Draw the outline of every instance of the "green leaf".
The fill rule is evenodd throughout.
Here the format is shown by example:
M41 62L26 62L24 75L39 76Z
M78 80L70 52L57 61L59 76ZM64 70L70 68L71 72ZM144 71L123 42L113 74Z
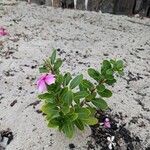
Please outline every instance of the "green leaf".
M111 85L115 83L116 81L116 79L112 79L114 80L106 80L105 82L106 84Z
M47 119L50 120L59 116L59 109L54 105L56 104L46 103L48 104L44 104L41 109L43 113L47 114Z
M59 57L54 64L54 70L60 69L58 68L62 65L62 61Z
M78 113L78 118L81 119L88 118L91 113L89 109L85 108L76 108L75 112Z
M88 97L88 92L86 91L80 91L76 93L74 93L74 99L78 99L85 98L87 95Z
M56 49L54 49L52 54L51 57L51 64L54 64L56 57Z
M110 69L111 68L111 64L108 60L104 60L102 64L105 69Z
M84 126L83 122L79 119L77 119L76 121L75 119L75 124L78 128L79 129L82 131L84 130Z
M94 125L98 123L98 119L93 117L89 117L89 118L82 119L83 122L89 125Z
M39 72L42 73L47 73L49 71L46 69L47 68L43 66L39 68Z
M102 110L106 110L108 107L107 103L102 99L100 98L96 98L92 100L92 103L98 108Z
M57 128L59 125L60 124L58 120L57 119L56 117L55 119L49 120L48 125L49 128Z
M115 76L106 74L105 77L107 80L113 80L115 78L113 77Z
M74 124L72 123L67 123L63 125L62 130L64 133L68 138L72 138L74 134Z
M112 92L110 90L106 89L102 92L98 91L97 91L100 96L108 98L112 96Z
M75 121L78 117L78 114L73 112L68 114L65 116L65 121L67 122L71 122Z
M105 90L105 86L102 84L101 84L96 87L99 92L103 92Z
M68 87L64 87L61 91L60 96L60 98L64 97L65 95L68 91Z
M94 93L90 94L86 97L86 101L90 101L96 97L96 92L92 92Z
M101 80L100 79L100 75L101 76L99 72L96 70L92 68L89 68L88 71L89 76L91 77L97 81Z
M80 83L79 86L80 91L87 91L87 88L82 85L84 84Z
M114 65L116 62L117 61L112 59L111 58L110 63Z
M56 83L49 85L47 85L47 89L49 93L53 93L55 96L59 91L60 93L61 88L59 83L56 82Z
M107 75L113 75L113 70L112 69L108 69L106 72Z
M70 86L71 90L72 89L79 85L80 83L83 79L83 75L82 74L77 76L71 81Z
M85 79L84 79L81 84L86 88L91 89L95 86L89 81Z
M72 78L70 73L69 72L64 75L64 80L63 85L66 86L67 86Z
M38 98L41 99L47 99L52 98L52 95L48 93L46 93L38 95Z
M70 112L70 109L68 105L63 105L61 109L61 110L65 115Z
M67 91L62 98L63 102L66 104L70 105L71 104L73 99L73 95L72 91Z
M101 70L101 74L104 75L106 74L107 70L112 68L111 64L108 60L104 60L102 64Z
M54 100L54 95L53 95L49 93L46 93L38 95L38 98L42 100L45 100L45 102L50 103L54 103L55 99Z
M116 67L118 70L123 68L123 61L122 60L118 60L116 63Z
M57 74L56 82L60 84L58 85L61 85L63 81L63 76L64 75L60 74L58 76Z
M91 113L90 116L95 116L96 112L96 109L93 107L85 107L90 110Z

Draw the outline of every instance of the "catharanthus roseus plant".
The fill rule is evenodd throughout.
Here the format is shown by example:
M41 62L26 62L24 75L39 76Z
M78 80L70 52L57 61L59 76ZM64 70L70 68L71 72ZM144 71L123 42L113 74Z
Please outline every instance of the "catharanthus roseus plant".
M94 125L98 123L98 119L94 117L97 110L101 110L102 111L107 110L108 106L104 98L108 98L112 96L112 92L108 88L109 85L113 85L116 81L115 76L117 74L122 74L123 70L123 62L120 60L103 60L101 68L96 69L92 68L87 69L88 74L92 79L93 82L84 78L82 74L77 75L76 77L72 77L69 71L63 74L59 71L62 64L62 60L60 58L56 59L56 50L54 50L50 58L46 59L43 64L39 69L41 74L43 73L41 77L37 80L37 86L40 92L42 92L38 97L43 100L43 105L41 109L45 115L48 122L48 127L57 128L64 133L67 137L71 138L74 134L76 126L79 130L83 130L88 125ZM108 126L109 121L106 125Z

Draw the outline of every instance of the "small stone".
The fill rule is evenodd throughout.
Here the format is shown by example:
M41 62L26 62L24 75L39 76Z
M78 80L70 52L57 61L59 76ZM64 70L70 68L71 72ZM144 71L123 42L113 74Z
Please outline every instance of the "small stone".
M14 100L10 105L12 108L17 102L17 100Z
M22 87L19 87L18 90L22 90Z
M71 149L75 148L75 146L72 142L71 144L70 142L69 147Z

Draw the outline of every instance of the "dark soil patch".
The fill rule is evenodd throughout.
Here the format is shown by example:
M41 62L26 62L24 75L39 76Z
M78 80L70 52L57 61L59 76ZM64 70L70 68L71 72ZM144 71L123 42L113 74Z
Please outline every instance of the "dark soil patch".
M92 126L91 125L92 135L91 133L92 140L88 142L88 150L89 150L93 149L98 148L101 150L109 150L108 145L109 145L109 141L106 139L109 137L115 136L113 137L115 137L113 141L114 144L115 142L115 146L111 149L116 150L142 150L141 143L141 139L140 141L139 137L132 135L130 131L127 128L126 130L125 124L120 124L114 119L115 117L108 114L101 113L100 115L99 113L96 115L99 120L99 124L98 125ZM100 125L100 123L103 123L106 117L106 115L108 119L109 118L111 124L111 128L106 128L102 125ZM91 141L93 140L94 142Z

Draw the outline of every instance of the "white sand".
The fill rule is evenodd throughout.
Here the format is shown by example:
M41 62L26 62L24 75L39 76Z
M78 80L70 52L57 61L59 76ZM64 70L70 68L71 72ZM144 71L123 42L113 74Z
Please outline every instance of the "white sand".
M150 144L150 109L150 78L150 20L147 18L142 19L138 18L123 16L116 16L108 14L104 14L93 12L80 11L56 9L43 6L38 6L34 4L30 5L24 2L19 2L18 4L14 5L8 1L11 4L1 7L0 14L0 26L4 26L9 31L10 36L1 37L0 40L0 97L0 130L10 128L14 134L14 140L7 146L6 150L69 150L68 143L74 143L77 149L83 150L86 149L87 138L90 133L90 129L87 129L86 132L78 134L73 140L69 140L56 131L48 128L42 115L37 113L36 110L40 108L41 104L37 105L34 110L33 106L26 107L31 103L37 100L37 92L34 84L36 79L39 75L38 68L31 69L31 66L39 65L42 63L42 59L48 57L52 48L59 48L65 52L61 56L61 58L66 58L62 70L65 71L67 70L73 73L83 73L86 77L87 75L86 71L89 65L98 67L100 62L107 58L112 58L123 59L126 65L124 78L119 78L118 82L113 89L114 92L113 97L108 100L109 106L113 109L113 113L117 113L122 112L123 117L128 129L142 139L143 148ZM143 77L135 81L131 81L128 86L125 78L128 79L128 71L132 72L134 78L137 79L137 76ZM136 124L132 123L128 124L132 117L139 117ZM17 99L17 103L12 107L10 107L10 103ZM15 76L5 76L6 72L9 71ZM138 100L140 100L144 106L138 105ZM143 127L138 127L143 123L146 125ZM87 55L87 58L83 58L83 55ZM9 55L9 51L14 53ZM85 64L77 63L79 62L84 62ZM21 86L22 90L17 89ZM76 51L80 52L76 55ZM9 56L7 60L5 56Z

